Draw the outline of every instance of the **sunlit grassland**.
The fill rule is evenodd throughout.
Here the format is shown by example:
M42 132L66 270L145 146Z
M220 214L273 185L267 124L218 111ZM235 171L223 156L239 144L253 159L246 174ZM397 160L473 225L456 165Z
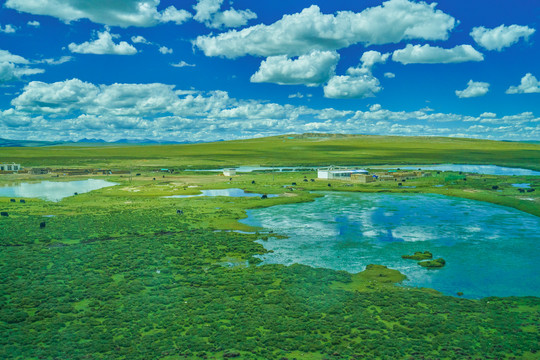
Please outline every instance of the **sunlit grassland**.
M362 165L371 164L423 164L444 163L491 164L540 170L540 145L536 144L455 138L370 136L356 135L328 135L304 134L210 143L179 145L156 145L56 146L33 148L1 148L2 161L13 161L26 166L45 166L122 168L152 168L161 167L184 168L192 167L198 168L246 165L325 165L336 164Z

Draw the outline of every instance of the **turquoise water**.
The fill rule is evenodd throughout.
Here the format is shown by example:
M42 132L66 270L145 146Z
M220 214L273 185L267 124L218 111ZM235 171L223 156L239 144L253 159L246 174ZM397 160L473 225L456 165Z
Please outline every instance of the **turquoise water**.
M310 203L290 204L248 211L248 217L243 222L289 236L288 239L271 239L261 242L265 248L274 252L260 256L264 263L276 263L288 265L295 263L347 271L353 273L360 272L369 264L381 264L400 271L409 278L403 285L418 287L429 287L450 295L462 292L466 298L479 298L489 296L540 296L540 218L514 209L476 201L431 194L387 194L325 193L324 197ZM444 257L447 265L441 269L424 269L414 261L401 259L401 255L427 250L432 252L435 258Z
M57 202L66 197L72 196L76 193L80 194L106 187L118 185L115 183L97 179L87 179L89 180L57 182L51 181L44 181L37 183L20 183L15 185L0 187L0 197L34 198L38 198L49 201Z
M246 192L242 189L236 188L230 188L228 189L206 190L201 190L201 194L191 195L179 195L165 196L165 198L186 198L204 196L208 196L213 197L217 196L238 197L261 197L263 194ZM276 194L267 194L267 197L274 197L279 196Z

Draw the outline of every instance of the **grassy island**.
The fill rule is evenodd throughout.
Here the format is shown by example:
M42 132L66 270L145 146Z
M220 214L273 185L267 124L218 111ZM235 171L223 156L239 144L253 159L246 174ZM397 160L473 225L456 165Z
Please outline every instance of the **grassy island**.
M443 258L433 259L435 260L422 261L418 262L419 265L423 267L430 268L441 268L445 266L446 262Z
M423 260L432 259L433 257L432 253L428 251L423 251L425 252L415 252L414 255L402 255L401 257L404 259L419 260Z

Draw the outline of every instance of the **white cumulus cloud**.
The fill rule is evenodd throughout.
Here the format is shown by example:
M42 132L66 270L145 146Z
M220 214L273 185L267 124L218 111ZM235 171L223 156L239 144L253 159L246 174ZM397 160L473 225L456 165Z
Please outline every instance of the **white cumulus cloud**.
M211 28L223 28L238 27L246 25L249 20L257 18L256 14L250 10L237 10L233 8L221 12L220 10L224 0L199 0L194 7L196 12L194 19L202 23Z
M40 22L36 21L28 21L27 25L30 26L35 27L37 27L35 28L40 27Z
M164 46L160 46L162 47L159 47L159 52L162 54L172 54L173 52L173 50Z
M535 93L540 93L540 82L531 73L527 73L521 80L520 85L516 86L510 86L506 91L507 94L512 94Z
M279 55L298 56L308 53L313 50L332 51L358 43L363 43L368 45L394 43L409 39L445 40L456 23L454 18L435 8L436 3L415 2L407 0L389 0L378 6L366 9L359 13L348 11L341 11L336 14L322 14L319 7L314 5L298 13L284 16L281 20L269 25L259 24L239 31L233 30L218 35L199 36L193 43L208 56L222 56L234 58L248 54L258 56L274 56Z
M127 27L132 26L146 27L153 26L161 22L167 22L171 21L179 24L189 19L192 15L185 10L179 10L171 6L160 12L156 9L161 2L158 0L124 0L120 1L100 0L85 1L79 0L7 0L4 6L19 11L39 15L46 15L55 17L67 23L81 19L86 18L93 22L113 26Z
M324 88L324 96L328 98L337 98L341 99L352 98L362 98L371 97L382 89L379 80L370 74L365 74L358 76L333 76Z
M0 24L0 33L14 33L16 32L16 28L13 26L9 24L8 24L3 27Z
M113 38L117 38L119 36L110 33L107 31L102 32L98 32L98 38L92 41L88 41L81 44L70 43L68 46L69 50L74 53L89 54L97 54L101 55L103 54L126 55L133 55L137 53L137 49L130 44L122 40L119 44L114 43Z
M489 88L490 84L485 82L476 82L472 80L470 80L467 85L467 88L463 90L457 90L455 91L456 95L460 98L466 98L477 97L485 95L489 90Z
M396 77L396 75L394 73L390 72L386 72L385 74L384 72L384 77L391 79Z
M504 48L508 47L518 42L520 38L527 40L536 31L534 28L530 28L526 26L515 25L505 26L504 24L492 29L489 29L482 26L473 28L470 34L477 44L488 50L495 50L500 51Z
M281 84L281 85L302 84L309 86L316 86L327 82L334 73L336 65L339 60L339 53L328 51L314 51L309 54L300 56L296 59L289 59L286 55L269 57L261 63L259 70L251 77L251 82L267 82Z
M0 61L0 84L15 80L18 78L15 73L15 66L13 63Z
M177 63L172 63L171 66L179 68L186 67L193 67L197 66L194 64L190 64L182 60Z
M448 63L458 63L472 61L483 61L484 59L483 54L482 54L469 45L460 45L450 49L446 49L438 47L433 47L428 44L422 45L413 45L409 44L403 49L397 50L393 52L392 59L397 62L400 62L404 64L425 64Z

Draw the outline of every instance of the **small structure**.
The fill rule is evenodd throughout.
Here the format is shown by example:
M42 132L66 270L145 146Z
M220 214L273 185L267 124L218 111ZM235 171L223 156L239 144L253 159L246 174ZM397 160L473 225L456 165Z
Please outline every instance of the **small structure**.
M31 174L36 175L44 175L49 173L51 169L49 168L32 168L31 170Z
M361 183L368 183L376 181L373 175L365 174L352 174L351 177L351 181L355 181Z
M236 169L234 168L227 168L223 170L223 175L226 176L235 176L236 174Z
M16 172L20 170L21 168L20 164L10 163L2 163L4 164L0 164L0 171L3 172Z
M317 170L318 178L323 179L350 180L353 174L360 174L367 175L369 171L362 169L351 169L343 167L337 167L332 166L325 168L320 168Z

